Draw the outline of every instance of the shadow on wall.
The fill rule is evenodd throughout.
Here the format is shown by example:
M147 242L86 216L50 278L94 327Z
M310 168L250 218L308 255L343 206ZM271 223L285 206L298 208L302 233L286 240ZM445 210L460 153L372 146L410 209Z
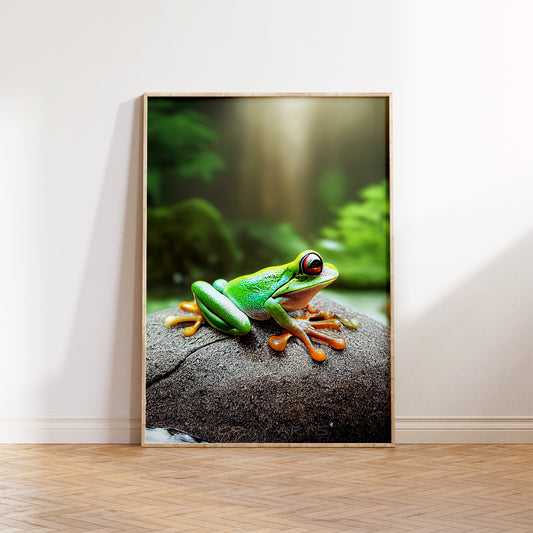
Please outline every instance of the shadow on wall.
M47 386L41 397L50 404L50 412L72 413L72 417L94 419L95 411L102 422L88 425L87 441L96 440L112 442L124 441L124 434L130 429L131 441L138 441L138 420L140 416L141 389L142 267L142 97L122 103L119 107L87 256L77 307L73 318L65 365L60 375ZM43 442L54 436L44 434L40 437Z
M533 232L516 243L497 259L428 311L423 318L413 323L402 324L401 317L397 317L396 352L396 403L398 416L516 416L533 415L533 265Z

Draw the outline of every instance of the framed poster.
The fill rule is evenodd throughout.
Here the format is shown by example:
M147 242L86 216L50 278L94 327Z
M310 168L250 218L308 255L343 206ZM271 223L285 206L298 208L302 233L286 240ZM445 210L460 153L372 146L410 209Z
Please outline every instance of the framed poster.
M144 281L142 445L150 446L393 446L393 367L391 326L390 149L391 94L148 94L144 96Z

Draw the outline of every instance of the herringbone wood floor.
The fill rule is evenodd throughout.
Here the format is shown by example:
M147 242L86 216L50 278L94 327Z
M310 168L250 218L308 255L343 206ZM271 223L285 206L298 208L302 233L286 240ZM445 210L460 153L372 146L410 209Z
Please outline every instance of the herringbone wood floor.
M361 532L533 532L533 445L405 445L392 449L282 449L278 448L196 449L161 449L114 445L0 445L0 532L153 532L184 532L231 531L262 532L286 531Z

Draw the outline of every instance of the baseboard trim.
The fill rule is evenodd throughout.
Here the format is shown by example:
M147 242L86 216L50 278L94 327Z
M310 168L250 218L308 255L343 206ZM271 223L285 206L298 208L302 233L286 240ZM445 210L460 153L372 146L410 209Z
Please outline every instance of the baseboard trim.
M396 444L419 443L462 443L466 444L489 443L500 444L517 443L533 443L533 417L396 417ZM136 444L141 442L141 419L131 418L32 418L23 419L0 419L0 443L113 443Z
M490 417L396 417L396 443L470 443L474 444L491 443L533 443L533 417Z
M105 443L112 443L133 444L140 443L141 433L141 424L140 419L121 418L33 418L19 419L9 418L11 419L0 419L0 443L77 443L82 444Z

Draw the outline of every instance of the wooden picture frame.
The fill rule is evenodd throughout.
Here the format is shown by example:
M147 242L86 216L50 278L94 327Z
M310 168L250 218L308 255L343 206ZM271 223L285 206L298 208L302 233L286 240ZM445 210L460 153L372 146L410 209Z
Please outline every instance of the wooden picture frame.
M143 99L143 191L142 446L211 447L394 447L394 356L392 200L392 93L145 93ZM200 276L210 283L228 273L228 280L282 263L285 269L268 269L268 278L263 274L234 283L233 304L244 309L239 294L249 294L251 284L260 296L297 261L296 285L277 290L286 301L296 294L298 299L315 280L303 264L317 258L313 256L286 255L302 241L305 250L318 250L321 277L331 265L341 276L311 301L327 309L331 316L314 316L312 308L301 320L311 325L310 341L314 348L320 320L342 322L339 332L330 335L343 337L347 348L320 347L327 360L313 360L301 339L289 338L285 351L277 352L263 342L284 331L274 320L251 320L250 334L230 336L205 323L189 338L182 336L185 327L171 318L195 314L188 308L176 310L177 294ZM321 297L344 277L342 291L329 298ZM255 267L261 256L286 259ZM357 307L339 304L338 299L357 302ZM358 311L363 300L370 311Z

